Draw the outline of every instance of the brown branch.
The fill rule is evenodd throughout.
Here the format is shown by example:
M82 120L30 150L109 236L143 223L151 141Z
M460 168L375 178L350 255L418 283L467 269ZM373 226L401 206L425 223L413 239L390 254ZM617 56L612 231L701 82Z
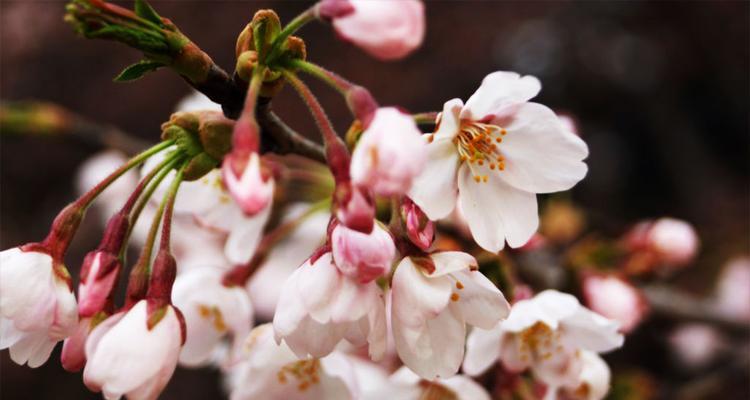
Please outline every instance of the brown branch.
M30 136L71 137L84 143L99 147L115 148L129 154L135 154L148 147L149 143L122 131L115 127L94 122L60 106L51 103L38 101L25 101L21 102L0 102L0 130L3 136L11 135Z
M258 105L257 112L257 119L258 123L261 128L261 148L262 152L273 152L280 155L287 154L297 154L324 163L326 162L324 149L321 145L302 136L293 130L282 121L271 109L270 99L261 98Z

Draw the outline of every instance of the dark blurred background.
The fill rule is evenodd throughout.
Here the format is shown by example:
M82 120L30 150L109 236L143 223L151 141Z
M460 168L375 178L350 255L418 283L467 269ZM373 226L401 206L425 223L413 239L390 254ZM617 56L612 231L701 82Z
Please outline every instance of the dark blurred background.
M468 98L489 71L512 70L540 77L544 88L536 100L577 119L579 131L590 147L589 176L573 190L573 199L588 212L592 229L616 236L638 219L667 215L685 219L696 226L702 241L702 252L695 265L678 277L679 284L698 293L709 291L706 283L729 257L749 253L749 199L750 2L682 2L570 1L498 2L444 1L427 3L427 33L423 47L404 61L385 64L336 39L328 27L315 23L300 31L307 44L309 58L370 89L382 104L396 104L412 111L440 110L444 101L454 97ZM63 21L64 1L14 1L2 0L0 7L0 100L49 100L93 120L117 126L135 136L154 141L177 101L190 91L178 76L164 69L133 83L122 84L111 81L124 67L140 59L139 53L116 43L79 39ZM98 148L65 138L11 137L0 134L0 245L4 248L42 238L56 212L73 197L75 168ZM227 70L233 70L235 38L258 8L274 8L285 22L307 7L310 2L196 1L151 1L160 14L173 20L182 30ZM59 347L46 365L36 370L13 365L5 350L0 356L0 386L3 399L99 398L87 392L79 375L64 373L57 360ZM661 331L644 327L637 340L653 343L620 349L614 369L640 368L660 382L659 398L675 398L674 389L693 378L672 372L660 339L649 336ZM203 399L221 396L221 380L217 372L179 370L161 398L168 399ZM275 109L296 128L315 137L314 127L296 96L286 89L275 102ZM343 131L349 115L342 101L328 88L312 83L331 117ZM69 264L74 271L83 254L97 243L98 225L90 221L71 252ZM744 399L750 396L746 371L723 383L720 398Z

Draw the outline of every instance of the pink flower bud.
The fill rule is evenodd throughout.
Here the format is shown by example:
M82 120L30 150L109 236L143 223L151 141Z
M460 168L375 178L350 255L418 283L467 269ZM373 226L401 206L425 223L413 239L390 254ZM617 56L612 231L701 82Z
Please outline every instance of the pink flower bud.
M226 157L222 165L222 173L223 181L229 192L244 213L250 216L255 215L269 205L272 200L274 191L274 180L266 173L264 173L258 153L254 152L245 157L241 157L238 153L232 153Z
M368 234L349 229L340 224L335 227L331 236L333 257L336 265L343 274L363 284L371 281L387 273L390 269L395 253L395 246L392 238L388 232L377 224L373 228L372 232Z
M723 268L718 281L715 294L717 307L720 312L728 317L739 319L745 321L750 321L750 258L745 257L741 257L730 260Z
M404 57L416 49L422 42L425 30L424 5L420 0L392 0L386 1L348 0L354 11L333 17L333 27L342 38L355 44L373 56L382 60L392 60Z
M363 127L368 128L378 108L378 103L367 89L361 86L355 85L346 92L346 100L349 107L354 114L356 119L360 120Z
M434 224L424 213L419 207L408 198L405 198L402 207L402 217L406 224L406 229L407 235L411 242L425 252L430 247L434 239L435 229Z
M377 194L386 196L403 194L410 189L413 178L422 172L426 159L426 146L421 137L421 133L412 118L393 107L385 107L377 110L369 126L364 132L353 153L350 169L352 180L355 184L369 187Z
M674 266L682 266L692 261L699 247L699 239L693 227L685 221L671 218L661 218L655 221L648 221L637 224L629 233L626 238L627 245L634 251L648 251L653 253L658 262Z
M79 314L82 318L91 317L98 312L104 310L108 299L115 285L121 266L120 262L117 256L111 253L99 250L88 252L81 268L81 281L78 288Z
M350 185L337 185L337 205L336 216L338 220L348 228L369 234L373 228L375 212L374 205L369 195L364 189Z
M95 325L90 317L79 320L77 328L73 334L64 341L61 356L61 362L64 369L69 372L79 372L85 365L86 361L85 348L85 344L91 331Z
M583 279L583 292L587 305L594 311L608 318L616 320L620 323L620 331L624 333L630 332L636 328L648 311L648 304L639 290L626 281L616 276L592 274Z

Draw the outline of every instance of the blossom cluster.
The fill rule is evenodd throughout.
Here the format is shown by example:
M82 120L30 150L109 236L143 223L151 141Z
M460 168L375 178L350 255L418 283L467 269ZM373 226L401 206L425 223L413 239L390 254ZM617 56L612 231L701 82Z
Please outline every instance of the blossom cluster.
M505 374L527 377L540 385L545 398L602 399L609 391L611 370L599 354L618 349L648 311L640 292L617 274L585 273L582 290L587 308L575 296L551 289L534 291L519 283L511 291L487 270L507 252L527 252L567 239L574 215L561 222L541 220L536 195L569 190L586 176L588 148L573 126L547 106L533 101L542 89L538 78L507 71L490 72L467 100L447 99L440 112L413 114L398 106L381 106L367 90L307 60L303 41L293 33L310 20L328 21L338 35L382 61L406 57L422 43L425 27L422 1L322 0L283 28L274 12L261 9L238 38L236 80L242 80L246 93L239 115L229 117L228 107L197 93L184 100L162 128L162 142L130 159L112 151L98 156L83 167L79 184L82 196L59 213L46 239L0 252L0 345L16 363L36 367L46 362L57 343L63 341L61 361L65 370L82 371L85 386L107 398L154 399L163 391L177 367L213 366L224 372L231 399L304 398L348 399L425 398L490 399L490 394L477 379L493 367ZM304 99L322 135L324 164L312 158L267 150L268 130L260 107L286 84ZM639 224L618 243L626 269L637 275L663 264L677 266L689 262L698 246L694 231L681 221L666 219ZM100 245L83 259L76 287L63 259L86 209L96 200L107 226ZM343 141L298 72L307 73L334 87L345 99L354 119ZM103 2L75 0L71 11L108 12L179 33L143 1L136 2L136 17ZM159 58L157 67L172 67L199 89L205 82L185 65ZM115 296L120 276L130 270L123 302ZM593 250L582 249L569 262L584 264ZM129 267L127 249L141 251Z

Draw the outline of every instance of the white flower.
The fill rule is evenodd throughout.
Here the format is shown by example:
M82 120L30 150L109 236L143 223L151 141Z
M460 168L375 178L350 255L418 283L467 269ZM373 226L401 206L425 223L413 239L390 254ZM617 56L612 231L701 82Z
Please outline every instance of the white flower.
M271 209L270 204L251 217L245 215L241 208L235 203L227 191L222 181L221 172L216 168L196 181L182 182L175 201L174 208L176 215L188 215L195 219L198 224L210 232L201 235L206 237L212 233L224 233L228 234L224 243L224 252L229 263L240 264L246 263L252 256L261 237L263 228L269 218ZM144 165L141 172L144 176L159 164L176 147L172 146L148 159ZM154 193L153 198L155 202L161 201L163 195L167 190L176 172L171 171ZM193 246L198 249L204 245L193 239L189 239L194 236L192 232L187 238L187 252ZM179 250L175 248L175 255L182 261ZM176 246L180 245L179 237L173 240ZM175 235L180 235L179 230L174 228Z
M538 227L536 193L548 193L569 189L585 176L588 167L582 161L588 154L587 146L578 136L566 130L552 110L540 104L527 102L540 91L540 83L536 78L509 72L496 72L487 76L480 87L464 105L460 99L452 99L445 104L437 130L433 135L426 135L428 160L423 173L414 180L410 196L432 220L444 218L455 208L457 199L474 238L480 246L489 251L496 252L502 249L506 240L511 247L519 247L526 243Z
M421 133L411 116L404 113L393 107L377 108L370 124L362 135L353 153L350 166L352 181L357 185L363 185L369 187L377 194L386 196L403 194L410 189L413 178L422 171L425 161L425 145L421 137Z
M441 399L470 400L490 400L490 394L480 385L470 378L463 375L456 375L446 379L439 379L431 381L424 380L406 367L402 367L392 374L387 383L364 393L363 400L377 400L381 399L400 400Z
M223 339L230 337L233 343L227 361L230 365L238 355L240 345L249 332L253 324L253 309L245 289L241 287L228 287L223 284L221 271L211 268L197 268L178 275L173 288L172 297L175 306L181 310L184 316L186 327L186 341L180 354L180 364L187 366L201 366L211 361Z
M605 361L596 353L591 351L581 351L578 356L581 363L581 370L576 383L564 388L566 399L585 400L599 400L604 399L610 388L611 373L609 368Z
M322 359L298 359L292 351L284 344L277 344L273 337L273 328L269 323L257 327L249 334L244 346L244 360L231 369L228 380L231 400L300 400L307 399L311 400L324 399L342 400L356 398L357 384L353 366L345 356L335 352Z
M154 325L149 327L150 320L146 300L141 300L125 313L115 314L99 324L90 334L86 344L86 356L88 360L84 372L84 381L87 387L96 392L102 391L106 399L118 399L125 394L129 399L152 400L157 398L168 382L176 367L182 342L182 329L178 314L173 306L165 306L163 317Z
M313 251L324 243L330 215L327 211L321 211L309 216L302 222L285 238L273 247L264 262L252 276L247 284L247 289L252 303L259 318L269 320L273 317L283 284L299 265L303 264ZM291 206L285 217L284 222L297 218L307 210L310 206L300 204Z
M583 307L574 296L547 289L528 300L522 300L514 304L508 319L489 330L481 329L474 329L469 336L467 343L467 354L463 366L463 371L470 375L478 375L491 366L499 358L507 370L521 372L529 367L537 378L547 384L551 393L564 386L577 386L582 368L582 361L579 354L582 350L597 352L606 352L621 346L623 342L623 336L617 332L618 324L599 315Z
M628 282L623 279L613 275L592 274L583 278L582 289L587 305L595 312L619 322L621 331L627 333L635 329L644 317L648 309L648 303L639 290Z
M448 378L457 372L463 360L466 324L490 329L509 314L509 306L502 293L476 269L476 261L471 255L459 252L441 252L422 258L404 258L393 275L391 298L391 320L396 349L404 364L425 379Z
M63 266L54 266L55 261L50 255L37 251L24 251L19 248L13 248L0 252L0 349L10 348L10 356L13 361L21 365L28 363L29 367L36 368L46 362L56 343L70 336L76 329L78 320L75 298L66 279L59 275L59 271L64 270Z
M341 273L334 263L331 253L325 253L313 262L309 260L295 271L284 284L273 322L276 340L280 343L282 339L299 358L314 357L323 357L329 354L343 338L357 347L368 344L370 357L377 361L384 355L386 344L386 332L385 309L382 291L375 282L360 284Z

